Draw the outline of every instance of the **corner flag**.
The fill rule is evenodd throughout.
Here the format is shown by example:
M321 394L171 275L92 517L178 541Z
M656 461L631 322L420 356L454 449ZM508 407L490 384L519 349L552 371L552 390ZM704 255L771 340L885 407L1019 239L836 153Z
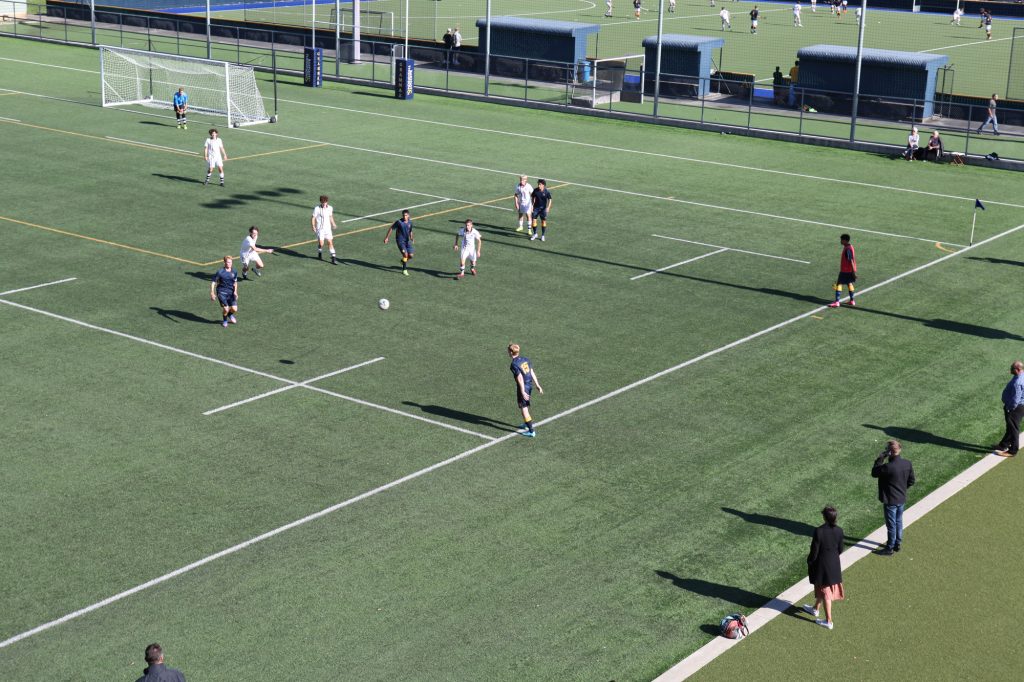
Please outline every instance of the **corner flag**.
M975 205L975 209L981 208L979 209L985 210L985 207L980 200L976 198Z
M985 211L985 207L980 200L981 199L976 198L973 212L972 217L972 221L970 238L969 245L973 247L973 239L975 231L976 220L977 216L977 211L979 208Z

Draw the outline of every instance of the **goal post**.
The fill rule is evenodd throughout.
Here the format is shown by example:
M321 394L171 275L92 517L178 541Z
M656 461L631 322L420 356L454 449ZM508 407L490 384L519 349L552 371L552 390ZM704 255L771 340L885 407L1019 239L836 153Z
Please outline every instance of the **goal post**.
M395 36L395 20L393 11L372 10L361 7L360 12L360 20L361 30L382 36ZM342 6L341 10L340 25L340 31L352 30L355 22L354 8ZM317 22L318 25L326 25L333 28L339 20L337 8L331 8L329 22Z
M229 126L249 125L271 121L258 88L253 68L232 63L120 48L100 46L102 104L104 107L131 104L170 108L173 95L181 86L189 97L189 110L226 117Z

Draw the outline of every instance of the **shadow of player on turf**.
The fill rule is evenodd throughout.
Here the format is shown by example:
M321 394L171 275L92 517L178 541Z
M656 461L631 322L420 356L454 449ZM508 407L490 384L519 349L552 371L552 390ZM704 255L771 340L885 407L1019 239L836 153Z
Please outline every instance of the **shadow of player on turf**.
M218 319L208 319L187 311L160 308L152 305L150 309L154 311L162 317L170 321L177 323L182 321L205 324L218 324L222 321Z
M988 454L991 448L972 443L964 442L918 429L896 426L882 426L871 424L863 424L864 427L880 431L890 438L905 442L933 445L949 449Z
M212 281L215 273L211 272L195 271L185 272L184 274L191 277L209 282Z
M193 184L203 184L203 179L201 178L192 177L176 175L170 175L159 173L153 173L152 175L160 178Z
M801 537L811 538L816 527L804 522L791 519L758 513L746 512L727 507L721 507L722 511L737 516L746 522L765 526L785 531ZM844 544L849 547L854 546L866 546L862 543L873 544L872 541L848 536L844 536Z
M429 405L421 404L411 401L403 401L404 405L418 408L424 412L438 417L442 417L469 424L491 428L502 431L517 431L519 427L499 420L438 405Z
M994 340L1005 340L1024 341L1024 337L1001 329L976 325L960 321L937 318L927 319L878 309L859 307L854 309L859 312L875 314L920 323L927 327L943 331L951 332L973 336L980 338Z
M1024 266L1024 261L1011 260L999 258L970 256L968 260L980 261L995 264L1018 266Z
M773 608L785 614L797 617L796 609L792 604L734 586L730 586L694 578L682 578L668 571L658 570L654 572L660 577L671 582L676 587L696 594L721 600L734 605L748 609L755 609L763 607Z

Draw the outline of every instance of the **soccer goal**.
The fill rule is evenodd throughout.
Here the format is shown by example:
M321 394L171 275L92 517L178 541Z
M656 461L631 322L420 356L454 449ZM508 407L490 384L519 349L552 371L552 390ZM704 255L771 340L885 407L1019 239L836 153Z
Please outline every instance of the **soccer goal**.
M100 47L102 103L103 107L133 104L170 108L172 96L182 86L189 98L189 110L193 111L227 117L229 126L249 125L271 121L264 107L263 99L258 89L253 68L224 62L119 48Z
M370 34L394 36L395 32L394 12L388 11L373 10L360 8L360 29ZM354 24L354 12L352 7L341 7L340 31L351 31ZM330 14L329 27L333 28L338 19L337 8L333 8Z
M1008 68L1008 77L1005 99L1024 100L1024 27L1014 27L1011 40L1010 53Z

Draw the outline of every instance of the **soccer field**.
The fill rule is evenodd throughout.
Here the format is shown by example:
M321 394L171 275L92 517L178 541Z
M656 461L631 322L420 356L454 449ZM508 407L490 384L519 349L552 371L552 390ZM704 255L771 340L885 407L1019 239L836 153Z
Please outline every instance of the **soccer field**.
M645 680L707 642L723 614L759 606L803 575L806 537L763 523L817 524L822 505L835 503L852 538L879 526L869 466L882 441L895 435L905 440L924 494L979 459L1001 432L996 399L1020 346L1024 312L1012 302L1024 248L1024 211L1018 175L987 169L901 162L867 154L427 97L404 103L370 87L280 85L281 123L225 130L222 120L197 115L178 131L168 109L99 108L98 54L91 50L0 39L0 120L7 172L0 218L6 245L0 292L8 398L0 424L9 444L0 480L0 679L137 679L144 645L158 640L190 679ZM261 227L260 246L276 247L261 278L240 283L239 324L223 329L208 285L222 255L234 255L251 224ZM519 172L547 179L554 198L547 241L532 241L514 230L511 194ZM521 438L505 346L514 340L533 362L546 392L533 400L538 438ZM842 232L852 235L860 264L858 308L828 309ZM340 266L317 260L308 218L321 192L335 205ZM455 230L470 217L484 233L478 276L456 281ZM203 186L202 142L210 125L221 125L228 157L226 187ZM404 207L413 210L417 253L407 278L383 232ZM968 247L974 197L986 204Z

